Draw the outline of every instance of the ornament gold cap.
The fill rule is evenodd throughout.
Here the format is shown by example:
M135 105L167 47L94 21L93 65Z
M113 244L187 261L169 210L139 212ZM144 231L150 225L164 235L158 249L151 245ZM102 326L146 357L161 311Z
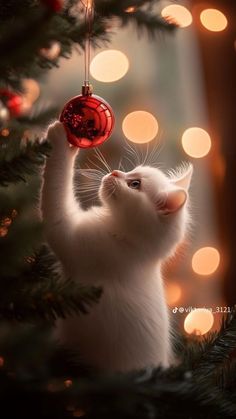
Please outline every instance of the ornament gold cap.
M93 91L93 88L91 84L89 83L87 84L82 85L82 94L83 96L87 96L92 95Z

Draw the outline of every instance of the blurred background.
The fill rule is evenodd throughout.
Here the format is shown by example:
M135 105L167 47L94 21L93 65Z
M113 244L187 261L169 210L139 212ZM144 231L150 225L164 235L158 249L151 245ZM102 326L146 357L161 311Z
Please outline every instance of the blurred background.
M116 120L115 129L111 139L100 148L108 163L113 169L117 167L121 158L126 171L130 169L129 158L133 159L127 150L127 144L133 147L142 160L147 152L151 153L155 163L166 172L177 167L183 162L191 162L195 168L190 195L192 220L191 230L175 260L165 266L164 273L167 299L174 318L187 333L195 332L202 334L217 328L223 313L227 313L236 299L236 242L235 235L236 200L234 194L235 120L236 30L236 2L215 0L210 2L200 1L161 1L156 10L169 21L175 22L181 27L174 33L161 35L157 41L146 36L139 37L133 28L121 28L116 21L111 21L112 42L92 51L91 80L95 94L105 99L113 108ZM62 108L65 102L81 92L81 85L84 79L84 58L81 51L75 51L70 59L60 59L58 68L53 69L39 82L28 80L30 92L36 91L37 106L56 103ZM83 151L79 165L93 167L94 151ZM56 59L60 52L60 44L56 41L51 47L41 53ZM91 205L96 199L82 198L85 205ZM132 14L136 9L132 5L125 11ZM7 135L7 130L2 130L2 136ZM77 175L76 182L83 182ZM202 310L192 311L195 307Z

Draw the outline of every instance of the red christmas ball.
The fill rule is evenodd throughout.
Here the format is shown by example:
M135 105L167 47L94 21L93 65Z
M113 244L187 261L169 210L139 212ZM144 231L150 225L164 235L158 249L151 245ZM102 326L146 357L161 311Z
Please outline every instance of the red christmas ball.
M110 136L114 126L115 118L112 109L109 104L99 97L94 95L80 95L71 99L64 107L60 116L60 121L63 123L67 133L67 140L73 145L82 148L89 148L98 146L107 140Z
M16 117L20 115L22 110L22 97L12 92L7 89L0 89L0 99L5 105L9 112L11 117Z

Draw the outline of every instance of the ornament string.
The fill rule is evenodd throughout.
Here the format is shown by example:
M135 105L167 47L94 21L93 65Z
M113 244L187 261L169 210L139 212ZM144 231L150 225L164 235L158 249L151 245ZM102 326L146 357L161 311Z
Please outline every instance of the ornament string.
M93 0L87 0L85 5L83 1L83 3L85 6L85 23L87 30L87 34L85 44L85 76L84 85L86 86L90 86L90 70L91 50L91 42L92 28L94 16L94 9Z

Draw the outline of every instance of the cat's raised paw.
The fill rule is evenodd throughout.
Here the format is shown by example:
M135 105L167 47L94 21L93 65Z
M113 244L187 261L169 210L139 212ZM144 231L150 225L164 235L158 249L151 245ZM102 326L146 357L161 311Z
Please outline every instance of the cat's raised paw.
M55 121L53 124L49 125L47 132L47 138L49 142L53 144L53 143L58 142L63 142L67 141L66 134L63 124L58 121Z
M74 153L78 151L79 150L75 147L74 147L68 142L66 132L64 127L62 123L58 121L56 121L48 127L47 134L46 136L48 141L50 142L53 147L53 148L66 150L70 150L70 152Z

